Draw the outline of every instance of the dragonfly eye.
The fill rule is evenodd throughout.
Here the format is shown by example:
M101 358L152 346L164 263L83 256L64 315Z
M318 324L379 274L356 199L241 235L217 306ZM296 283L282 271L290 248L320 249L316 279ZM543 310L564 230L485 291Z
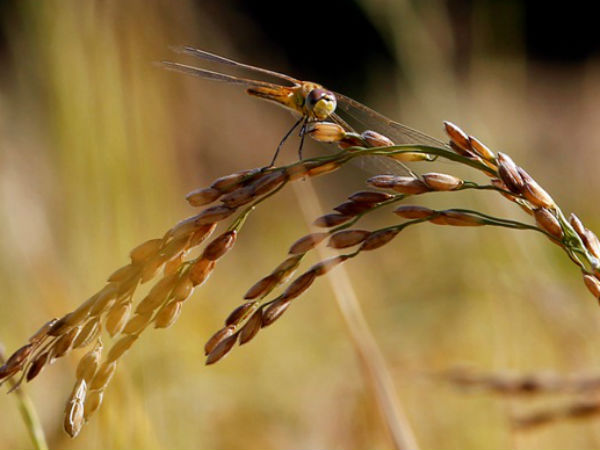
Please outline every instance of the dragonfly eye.
M306 97L306 105L309 111L319 120L326 119L336 110L337 102L335 95L331 92L321 88L317 88L310 91Z

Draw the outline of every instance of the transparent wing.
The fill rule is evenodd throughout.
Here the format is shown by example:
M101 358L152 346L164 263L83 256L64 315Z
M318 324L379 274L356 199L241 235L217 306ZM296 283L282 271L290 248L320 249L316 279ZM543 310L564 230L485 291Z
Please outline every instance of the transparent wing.
M225 74L208 70L182 64L168 61L162 61L161 64L167 69L177 72L186 73L201 78L210 80L242 85L247 86L255 86L266 87L274 89L281 89L283 86L258 80L249 79Z
M424 133L393 121L370 108L350 98L338 93L334 93L338 103L338 109L340 109L354 119L366 125L367 127L384 135L393 141L396 145L411 144L415 144L439 147L448 147L445 143Z
M284 74L266 69L246 64L227 58L202 50L187 46L181 47L173 47L172 49L176 52L193 56L205 60L220 63L244 69L249 71L268 75L287 81L293 85L297 85L301 83L299 80Z

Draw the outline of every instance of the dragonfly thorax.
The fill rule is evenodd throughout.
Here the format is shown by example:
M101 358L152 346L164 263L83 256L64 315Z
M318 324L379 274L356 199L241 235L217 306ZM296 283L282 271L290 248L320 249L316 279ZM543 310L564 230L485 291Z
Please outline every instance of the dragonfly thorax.
M307 94L305 100L305 108L309 114L318 120L323 120L333 114L337 105L337 101L335 96L332 92L320 87L317 87L310 90Z

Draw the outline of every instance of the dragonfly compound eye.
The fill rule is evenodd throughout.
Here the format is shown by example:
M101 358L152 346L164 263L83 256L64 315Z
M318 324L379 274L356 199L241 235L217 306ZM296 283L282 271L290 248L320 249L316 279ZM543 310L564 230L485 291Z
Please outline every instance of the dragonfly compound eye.
M335 110L337 105L337 101L335 95L331 92L321 88L316 88L311 90L306 97L306 105L309 111L314 115L316 119L321 120L325 119L331 115Z

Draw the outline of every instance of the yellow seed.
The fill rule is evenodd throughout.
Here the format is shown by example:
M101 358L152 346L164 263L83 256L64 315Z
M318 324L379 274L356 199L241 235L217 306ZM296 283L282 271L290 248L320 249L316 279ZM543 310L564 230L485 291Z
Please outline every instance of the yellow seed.
M491 162L495 162L496 157L493 151L492 151L486 146L473 136L468 137L472 149L480 156L486 160Z
M392 153L386 156L395 160L406 162L412 162L428 160L432 160L433 158L431 155L423 153L417 152L400 152L396 153Z
M310 168L306 174L310 177L314 177L325 174L333 172L341 167L340 163L336 161L329 161L331 162L321 163Z
M136 247L130 252L130 256L132 263L137 264L144 263L148 259L158 253L163 243L163 239L151 239L141 244Z
M148 294L140 303L136 309L136 313L143 313L154 310L158 306L163 303L166 298L172 290L175 284L178 280L178 274L174 273L164 277L152 288Z
M306 132L310 137L319 142L326 143L334 143L338 142L344 138L346 134L344 128L337 124L328 122L316 122L309 125Z
M116 371L117 363L116 361L108 362L110 361L105 361L100 367L96 374L93 378L89 386L90 390L94 390L99 389L103 390L107 386L115 372Z
M94 390L90 391L86 397L84 404L84 420L87 422L91 416L95 413L100 406L103 399L104 391L100 390Z
M114 283L110 283L103 288L97 295L96 300L93 306L90 311L90 315L97 315L105 311L112 302L113 302L117 295L118 289L118 285Z
M99 318L96 317L89 320L83 327L81 331L77 336L73 343L73 348L79 348L83 347L87 345L100 333Z
M142 314L141 313L137 313L129 320L125 326L122 331L123 334L137 334L149 323L152 318L152 311L149 311Z
M132 264L128 264L118 269L109 276L107 282L120 282L128 279L132 276L138 272L138 268Z
M212 261L202 258L201 258L193 264L190 269L188 273L189 278L194 286L200 285L206 281L210 275L216 264L216 262Z
M165 258L159 255L153 257L144 263L141 274L141 280L140 278L141 283L145 283L154 277L163 265L165 262Z
M105 364L108 363L113 362L119 359L133 344L137 340L138 336L136 335L129 335L122 338L113 345L108 354Z
M176 300L182 301L188 298L192 294L194 287L192 281L187 276L183 276L185 277L181 278L174 288L172 296Z
M182 305L182 301L173 301L169 303L157 313L154 323L154 328L168 328L176 321L179 316L181 312Z
M123 328L129 317L131 309L131 302L126 302L126 303L115 305L108 313L105 320L105 327L110 336L112 337L121 332Z
M78 380L85 380L88 384L96 373L100 363L100 359L102 351L102 346L101 342L99 342L92 350L82 357L77 367L76 372L76 376Z
M64 428L71 438L75 438L79 433L83 425L83 403L85 399L87 388L85 381L82 380L77 383L69 401L68 402L65 409Z

